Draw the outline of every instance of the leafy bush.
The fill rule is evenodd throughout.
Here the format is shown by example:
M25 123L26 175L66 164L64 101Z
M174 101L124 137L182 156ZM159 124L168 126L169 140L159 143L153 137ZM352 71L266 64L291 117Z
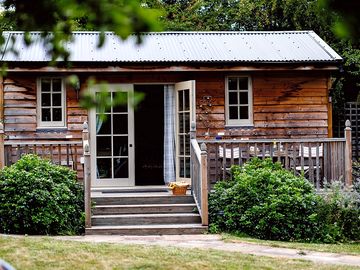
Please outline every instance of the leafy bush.
M314 193L313 188L310 183L303 178L294 176L292 173L282 168L280 163L273 163L271 159L262 160L255 158L242 167L232 167L232 180L228 181L221 181L215 185L215 192L211 194L209 202L211 229L216 230L246 233L247 234L262 239L285 240L311 240L313 233L316 216L315 211L319 201L319 197Z
M83 229L84 220L83 211L83 190L81 185L76 181L76 172L62 166L55 165L46 160L40 159L38 156L29 154L24 156L17 162L10 167L5 167L0 173L0 231L4 233L33 234L75 234L80 233Z
M335 182L327 189L325 191L322 199L317 210L317 215L318 225L321 229L318 236L316 238L322 242L330 243L337 242L342 242L352 240L360 240L360 195L357 190L353 187L349 189L342 186L341 182Z
M214 188L214 192L210 194L209 203L210 231L226 231L238 234L245 234L262 239L279 240L325 242L329 243L352 240L360 240L360 195L355 189L349 190L343 189L339 183L333 185L321 195L317 195L312 185L304 178L295 176L290 172L282 168L280 163L273 163L271 159L262 160L254 158L242 167L234 166L232 170L232 179L228 181L219 181Z

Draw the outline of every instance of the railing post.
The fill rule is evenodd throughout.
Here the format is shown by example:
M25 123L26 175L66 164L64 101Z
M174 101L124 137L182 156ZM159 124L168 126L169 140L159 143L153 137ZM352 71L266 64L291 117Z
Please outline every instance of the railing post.
M2 122L0 122L0 169L4 168L5 164L5 157L4 140L4 126Z
M194 154L193 151L193 149L191 145L191 140L196 138L196 123L193 121L192 120L190 127L190 161L191 163L193 162L192 158ZM194 170L193 165L195 164L192 164L190 165L190 169L191 187L191 193L194 194Z
M351 124L350 120L346 120L344 134L346 142L345 143L345 185L347 186L351 186L352 184L352 147L351 128Z
M201 178L202 176L201 183L201 199L202 225L207 226L208 224L208 183L207 162L207 148L205 143L202 143L200 148L201 150Z
M83 127L83 131L82 135L83 139L83 144L84 166L84 196L85 218L85 228L90 228L91 226L91 181L90 160L90 154L89 135L88 126L87 122L84 122Z

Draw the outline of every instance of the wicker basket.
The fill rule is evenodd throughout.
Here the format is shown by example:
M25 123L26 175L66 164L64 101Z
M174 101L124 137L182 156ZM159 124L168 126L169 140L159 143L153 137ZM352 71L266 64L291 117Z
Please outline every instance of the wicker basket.
M172 191L173 195L186 195L187 187L189 186L177 186L173 188Z

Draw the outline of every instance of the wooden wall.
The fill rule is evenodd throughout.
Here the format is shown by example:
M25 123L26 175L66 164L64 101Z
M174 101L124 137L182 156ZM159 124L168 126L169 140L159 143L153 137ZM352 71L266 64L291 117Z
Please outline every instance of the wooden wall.
M223 72L173 72L145 73L101 74L97 75L98 80L106 80L116 83L173 83L186 80L196 80L196 100L197 136L214 138L218 132L225 132L226 137L247 138L323 137L327 137L329 121L328 116L328 74L323 72L300 71L292 72L258 72L246 73L252 77L253 86L254 122L253 127L225 127L225 77L230 74ZM36 78L45 74L37 74L19 74L9 75L4 81L4 114L5 132L8 139L14 140L18 139L22 140L27 139L32 140L57 138L77 140L81 139L82 123L87 120L87 111L79 107L79 103L76 97L76 92L72 89L67 89L67 128L58 130L54 129L37 129L36 116ZM84 83L91 74L81 74L82 87L86 88ZM233 73L234 76L242 74Z

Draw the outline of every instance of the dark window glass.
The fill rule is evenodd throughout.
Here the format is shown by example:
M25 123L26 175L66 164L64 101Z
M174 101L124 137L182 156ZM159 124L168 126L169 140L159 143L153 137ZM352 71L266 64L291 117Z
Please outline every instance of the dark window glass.
M110 115L105 114L103 115L97 115L96 118L96 128L97 134L111 134L111 120Z
M183 111L184 110L183 101L183 91L179 91L178 94L178 103L179 103L178 105L179 111Z
M47 79L42 79L41 82L41 91L44 92L50 92L51 88L50 86L51 84L51 80Z
M126 158L116 158L112 161L114 161L114 178L128 178L129 175L128 170L128 159Z
M48 93L44 94L45 93L41 94L41 106L51 106L50 101L50 96L52 96Z
M53 115L53 119L51 120L56 121L62 121L62 109L60 108L53 108L52 111Z
M115 114L111 117L113 117L113 134L127 134L128 132L128 115L126 114Z
M111 110L110 106L104 106L104 104L110 104L111 100L111 96L110 93L97 92L95 96L96 96L96 100L98 105L97 104L96 111L96 112L103 113L110 113L111 111Z
M52 106L61 106L61 96L63 95L59 94L53 94L52 97Z
M248 88L248 78L246 77L241 77L243 78L239 78L239 89L242 90L247 90Z
M237 78L229 78L228 81L228 89L231 90L236 90L238 89L237 82Z
M238 107L236 106L230 106L229 109L229 119L239 119L238 112Z
M248 92L242 92L238 93L240 94L240 100L239 104L248 104Z
M229 92L229 104L238 104L238 100L237 96L238 98L238 93L236 92Z
M186 178L190 178L190 158L186 157L188 158L185 158L185 176Z
M179 128L179 133L183 133L185 132L184 129L185 131L184 126L184 121L185 123L184 118L184 113L180 113L178 114Z
M185 144L184 140L184 136L182 135L180 135L179 138L180 147L179 148L180 155L183 155L184 153L184 149L185 145L184 142Z
M50 109L44 109L44 107L41 111L42 115L41 120L42 121L46 122L51 121L51 114Z
M99 137L100 136L96 137L97 152L97 156L111 156L111 136L103 136Z
M117 93L113 93L113 97L114 103L115 101L117 105L113 107L113 112L127 112L128 110L128 93L126 92L115 92Z
M184 158L180 158L179 162L180 160L179 168L180 166L179 171L180 178L181 177L185 177L185 165L184 160L185 162Z
M126 136L114 136L113 139L113 156L128 156L128 137Z
M188 113L184 113L184 121L185 119L184 123L184 127L185 133L188 133L190 130L190 114Z
M61 79L53 79L52 82L52 91L55 92L61 92Z
M111 178L111 159L109 158L98 158L97 161L97 177L100 178Z
M189 90L187 89L185 90L184 91L184 106L185 104L184 109L185 110L190 110L189 99Z
M248 106L240 106L240 119L248 119L249 117L249 113Z
M186 155L190 155L190 137L189 135L185 135L185 153Z

